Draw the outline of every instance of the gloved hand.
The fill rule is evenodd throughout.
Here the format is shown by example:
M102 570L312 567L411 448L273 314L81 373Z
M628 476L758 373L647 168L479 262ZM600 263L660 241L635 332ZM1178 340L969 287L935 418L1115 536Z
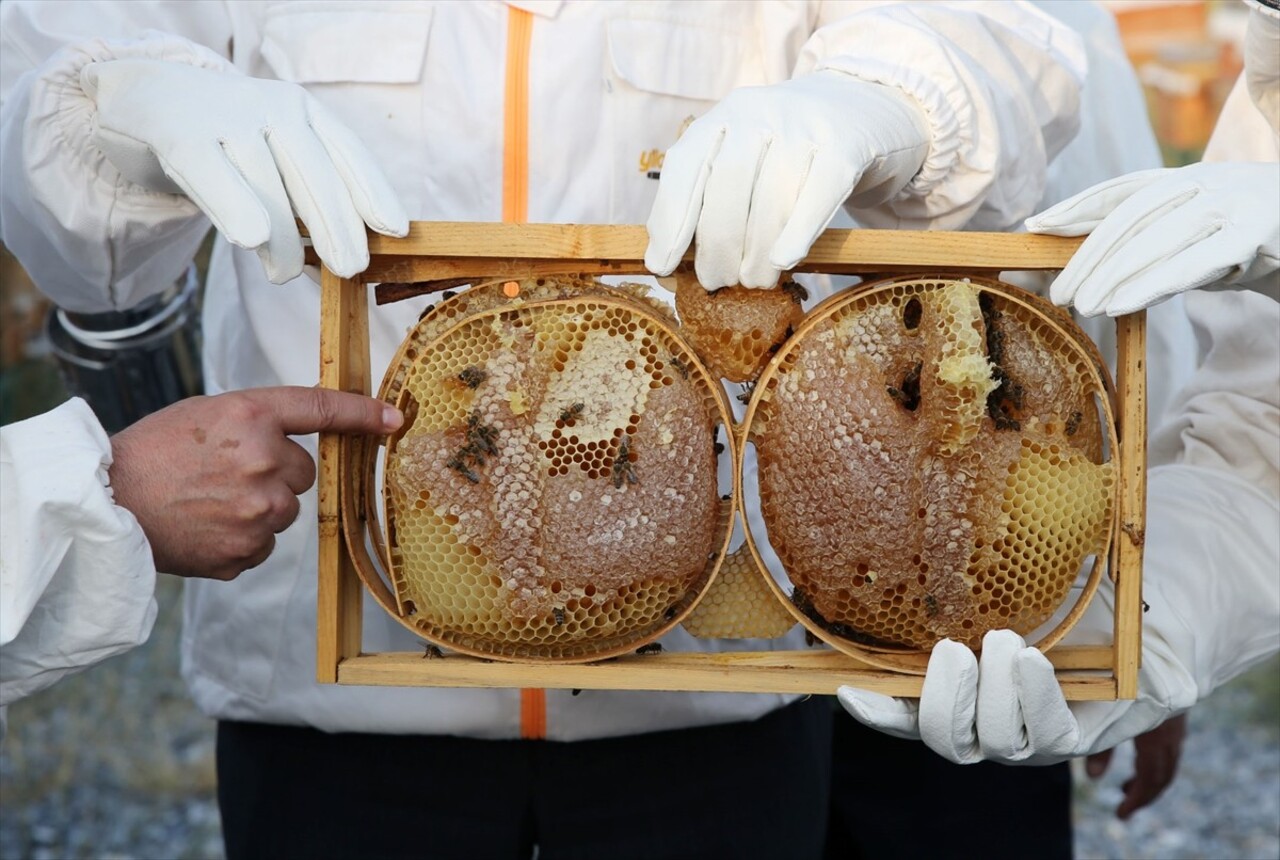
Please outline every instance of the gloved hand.
M368 266L366 226L385 235L404 236L408 229L408 217L374 159L357 137L304 90L293 84L213 71L181 63L136 59L89 63L81 72L81 87L97 106L95 143L126 180L149 189L186 195L209 217L216 229L235 245L257 250L270 280L280 284L301 274L304 253L294 213L307 225L317 254L340 276L352 276Z
M697 232L696 273L706 289L740 284L750 287L772 287L782 272L798 264L843 202L855 207L871 207L893 197L917 174L928 152L932 138L922 110L912 98L896 88L866 82L835 71L821 71L772 86L737 89L692 124L666 154L656 199L648 221L649 243L645 257L646 267L662 276L673 271Z
M1201 163L1182 168L1143 171L1101 183L1025 221L1030 232L1066 236L1091 234L1051 286L1050 298L1059 305L1073 304L1086 317L1105 312L1113 317L1145 308L1179 292L1197 288L1245 287L1276 297L1278 278L1268 278L1280 268L1280 207L1276 204L1280 183L1280 163Z
M934 646L919 702L842 686L837 693L844 708L862 723L896 737L918 739L952 762L964 765L988 759L1008 764L1049 764L1110 748L1120 740L1148 731L1194 701L1195 689L1189 678L1175 671L1155 679L1144 664L1148 689L1140 689L1138 701L1068 703L1057 682L1052 664L1038 649L1027 647L1022 637L1010 630L995 630L984 636L981 661L965 646L947 639Z

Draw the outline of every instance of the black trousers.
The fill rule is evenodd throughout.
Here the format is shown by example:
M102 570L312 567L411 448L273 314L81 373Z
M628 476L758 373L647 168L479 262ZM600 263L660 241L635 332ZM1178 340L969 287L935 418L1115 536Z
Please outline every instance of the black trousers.
M962 766L947 761L920 743L888 737L865 727L840 710L834 722L832 787L826 860L890 860L894 858L1013 860L1069 860L1072 856L1071 777L1067 763L1044 767L1011 767L988 762Z
M829 699L817 697L782 708L756 721L583 742L489 741L453 737L328 734L309 729L222 721L218 726L218 791L228 860L252 858L465 858L471 860L530 858L536 844L539 860L656 858L761 859L821 858L826 830L833 713Z

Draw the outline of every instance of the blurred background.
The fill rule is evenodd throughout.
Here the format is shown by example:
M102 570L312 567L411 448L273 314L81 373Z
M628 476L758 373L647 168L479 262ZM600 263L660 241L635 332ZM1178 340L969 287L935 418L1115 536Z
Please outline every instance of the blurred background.
M215 794L213 725L192 708L178 674L177 651L181 613L179 580L162 575L158 589L160 615L148 644L11 707L8 734L0 748L0 860L82 858L219 858L223 856ZM1118 751L1106 776L1093 782L1077 767L1075 806L1077 856L1084 858L1280 858L1280 661L1273 660L1236 680L1193 711L1178 779L1163 797L1125 823L1113 816L1132 768L1131 746ZM199 392L199 286L208 244L188 282L179 283L156 304L111 320L59 316L39 295L11 255L0 245L0 425L56 407L71 391L91 393L124 377L165 396ZM1145 89L1149 113L1168 166L1198 161L1228 91L1240 72L1246 12L1238 0L1115 0L1108 2ZM108 430L116 430L160 404L147 398L98 411ZM126 330L127 339L102 335Z

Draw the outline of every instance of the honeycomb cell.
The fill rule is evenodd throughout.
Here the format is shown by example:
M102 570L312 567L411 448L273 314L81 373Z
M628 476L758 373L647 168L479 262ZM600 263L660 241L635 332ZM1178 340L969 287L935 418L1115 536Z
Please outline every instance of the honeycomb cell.
M1026 634L1047 621L1066 597L1087 556L1103 552L1109 541L1114 481L1101 385L1091 358L1059 315L1039 313L999 291L967 280L902 280L861 291L829 307L786 346L778 364L760 379L749 432L759 459L759 506L769 533L752 537L768 543L785 567L795 610L833 641L885 649L927 649L944 637L978 647L985 631L1005 626Z
M631 648L666 629L688 610L711 579L727 536L728 508L719 497L713 433L723 417L705 370L666 322L637 297L588 282L546 278L521 282L520 299L513 302L495 290L451 298L426 315L408 339L416 358L405 349L385 380L382 395L401 404L410 420L387 446L384 489L389 577L407 622L432 641L465 652L510 659L582 661ZM674 362L688 372L668 372ZM464 297L468 306L448 309Z
M693 636L701 638L778 638L795 626L795 619L777 599L766 583L748 547L744 544L725 558L717 578L682 625Z

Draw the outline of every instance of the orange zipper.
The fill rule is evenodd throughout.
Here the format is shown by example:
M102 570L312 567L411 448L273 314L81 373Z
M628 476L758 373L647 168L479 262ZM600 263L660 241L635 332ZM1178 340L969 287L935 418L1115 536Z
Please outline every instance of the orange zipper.
M504 114L503 221L510 223L523 223L527 221L528 205L528 103L529 59L533 14L513 7L508 7L508 22Z
M504 102L503 201L502 220L507 223L526 223L528 215L528 98L530 45L533 20L532 13L508 6L508 22ZM521 694L521 737L525 739L543 739L546 735L546 695L544 689L522 689Z

